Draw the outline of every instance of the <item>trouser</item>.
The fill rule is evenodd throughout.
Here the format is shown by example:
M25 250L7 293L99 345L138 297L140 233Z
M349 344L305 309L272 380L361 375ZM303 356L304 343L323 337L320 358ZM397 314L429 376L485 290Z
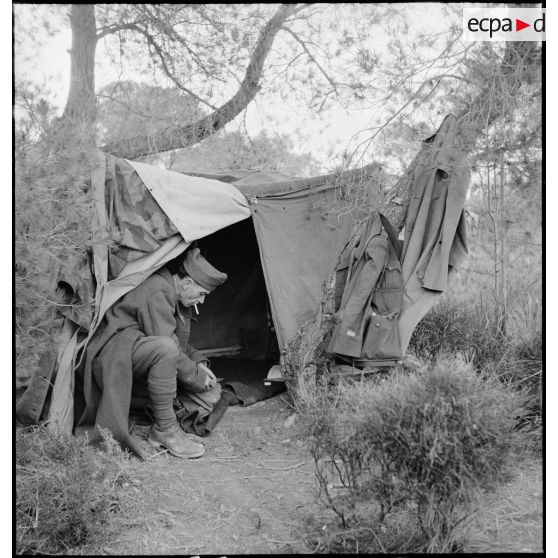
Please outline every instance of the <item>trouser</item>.
M147 387L151 401L154 419L159 430L165 430L177 422L173 406L173 402L177 392L177 363L179 352L178 346L172 338L161 336L148 336L137 339L132 350L133 381L144 383Z

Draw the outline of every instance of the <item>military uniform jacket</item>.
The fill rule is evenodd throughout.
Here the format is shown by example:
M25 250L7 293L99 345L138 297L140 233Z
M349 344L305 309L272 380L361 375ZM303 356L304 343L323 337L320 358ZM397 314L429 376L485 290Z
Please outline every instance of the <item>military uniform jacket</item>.
M467 255L467 245L464 208L470 175L470 171L460 143L456 116L450 115L445 118L437 132L425 141L425 149L415 168L411 198L407 214L404 243L398 258L400 242L384 216L374 211L357 230L341 254L336 267L336 323L327 351L346 358L357 364L384 365L395 364L406 351L413 331L419 322L447 288L449 278Z
M398 326L398 318L401 311L403 283L398 252L398 242L387 220L375 211L355 234L342 253L336 269L336 285L344 287L335 317L336 323L328 348L329 352L353 358L355 364L379 366L393 365L402 357Z

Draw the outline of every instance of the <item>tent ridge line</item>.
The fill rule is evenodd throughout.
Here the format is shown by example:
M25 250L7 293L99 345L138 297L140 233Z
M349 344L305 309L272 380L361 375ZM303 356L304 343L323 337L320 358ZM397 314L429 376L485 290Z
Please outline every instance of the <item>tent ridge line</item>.
M244 176L235 180L234 170L228 171L222 171L222 174L194 172L183 172L183 174L222 181L234 186L247 198L263 198L271 196L302 191L313 187L324 186L324 189L334 188L336 186L335 182L340 178L350 178L361 175L363 177L372 177L380 171L381 165L377 163L370 163L362 167L342 172L335 172L324 175L305 178L293 178L285 180L273 182L263 182L259 184L242 184L241 182ZM253 176L257 171L247 176Z

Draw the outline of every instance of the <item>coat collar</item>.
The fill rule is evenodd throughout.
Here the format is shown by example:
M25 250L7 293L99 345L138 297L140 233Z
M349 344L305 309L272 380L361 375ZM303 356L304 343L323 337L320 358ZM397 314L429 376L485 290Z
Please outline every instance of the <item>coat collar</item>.
M159 270L156 273L160 274L172 287L173 292L175 297L175 314L180 321L184 324L185 319L192 319L192 308L184 308L179 302L175 281L173 276L167 268L164 267Z

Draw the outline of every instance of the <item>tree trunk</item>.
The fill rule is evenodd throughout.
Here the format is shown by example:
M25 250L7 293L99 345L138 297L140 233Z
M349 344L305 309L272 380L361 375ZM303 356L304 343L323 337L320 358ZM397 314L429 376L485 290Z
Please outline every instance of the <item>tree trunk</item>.
M218 131L243 111L253 99L259 90L265 61L273 43L275 36L287 19L296 10L296 4L282 4L263 29L253 52L243 80L236 94L214 112L196 122L181 126L169 128L152 136L138 136L106 145L102 149L116 156L131 159L135 159L151 154L191 146L199 142Z
M70 12L70 17L72 33L71 62L70 88L62 119L87 123L94 123L96 116L95 75L95 54L97 41L96 34L96 26L94 6L85 4L72 4Z
M508 227L506 221L505 192L505 166L503 152L500 155L500 173L499 177L500 181L499 208L499 218L500 240L500 282L501 294L502 316L502 333L507 336L508 309L507 300L506 257L506 239L508 231Z

